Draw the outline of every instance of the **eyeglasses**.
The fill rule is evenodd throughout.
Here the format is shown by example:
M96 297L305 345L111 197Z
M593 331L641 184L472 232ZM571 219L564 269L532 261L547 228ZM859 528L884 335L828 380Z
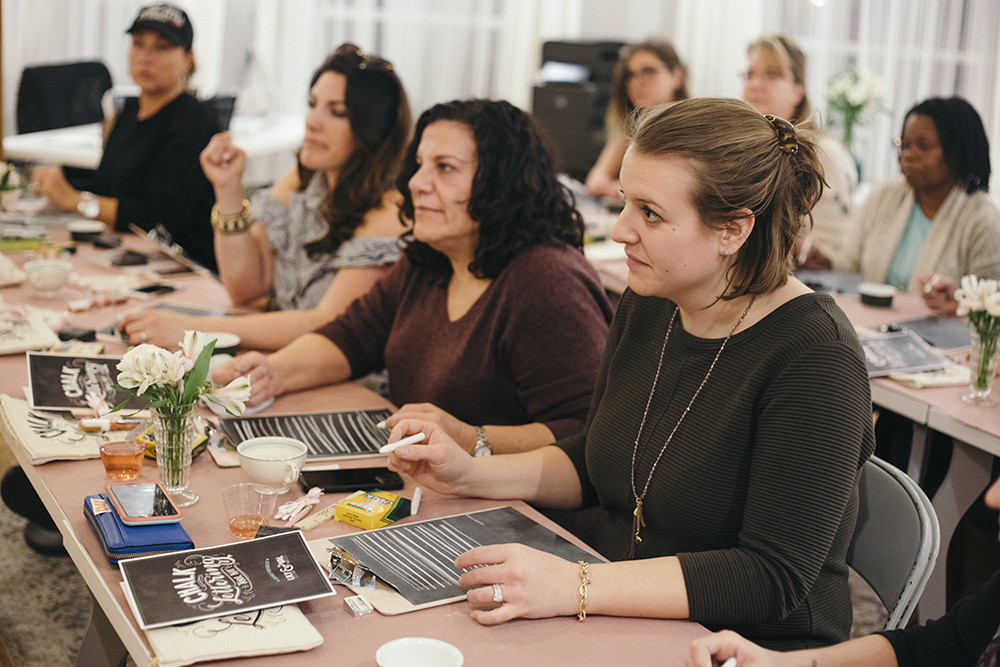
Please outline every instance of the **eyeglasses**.
M767 69L762 71L751 70L739 72L739 77L745 82L754 79L760 79L768 82L772 82L784 79L786 78L782 71L774 69Z
M927 153L935 149L940 147L940 143L921 139L914 141L904 141L900 138L893 138L893 145L897 155L901 156L904 151L909 151L921 154Z
M662 73L667 71L666 67L662 68L650 67L644 67L636 71L627 70L624 77L626 82L633 80L638 80L647 81L652 79Z
M386 72L394 69L392 64L380 57L367 54L354 44L349 43L345 43L336 50L334 55L348 60L350 65L356 67L360 70L378 72Z

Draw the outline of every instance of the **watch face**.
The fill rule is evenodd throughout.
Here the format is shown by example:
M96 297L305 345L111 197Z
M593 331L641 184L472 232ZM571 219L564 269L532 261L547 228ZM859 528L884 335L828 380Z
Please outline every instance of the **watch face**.
M90 219L96 218L100 212L100 204L98 200L95 196L91 195L82 199L77 208L79 213L84 217Z

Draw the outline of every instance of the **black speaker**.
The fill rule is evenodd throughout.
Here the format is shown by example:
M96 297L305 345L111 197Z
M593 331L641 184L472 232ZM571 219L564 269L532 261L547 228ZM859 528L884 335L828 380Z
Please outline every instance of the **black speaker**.
M601 152L606 139L605 114L609 103L612 73L624 42L547 42L543 45L542 56L543 63L556 62L580 65L587 69L587 80L575 82L543 82L534 86L532 108L534 115L552 138L565 173L579 180L583 180Z
M546 83L535 86L533 92L533 113L551 137L558 153L559 161L564 171L572 177L582 181L598 158L606 139L606 131L603 114L608 104L608 95L593 84Z

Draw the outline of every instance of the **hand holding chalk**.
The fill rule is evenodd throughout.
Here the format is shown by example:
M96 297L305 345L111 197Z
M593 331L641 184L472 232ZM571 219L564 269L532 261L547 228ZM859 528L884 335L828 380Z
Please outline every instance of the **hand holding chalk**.
M384 445L379 449L379 453L384 454L390 453L399 447L420 442L426 439L426 434L422 433L418 433L404 438L398 441Z

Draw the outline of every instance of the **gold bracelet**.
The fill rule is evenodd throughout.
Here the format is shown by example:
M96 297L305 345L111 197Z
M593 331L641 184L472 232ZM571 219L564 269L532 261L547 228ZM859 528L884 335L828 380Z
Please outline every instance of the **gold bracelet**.
M249 230L250 202L245 199L241 202L243 207L240 212L231 214L223 214L219 213L217 204L213 206L211 213L211 223L215 231L223 235L234 235L242 233Z
M587 587L591 582L587 563L583 561L577 561L581 567L580 574L581 584L579 589L580 595L580 608L576 618L580 622L584 622L587 614L587 607L588 591Z

